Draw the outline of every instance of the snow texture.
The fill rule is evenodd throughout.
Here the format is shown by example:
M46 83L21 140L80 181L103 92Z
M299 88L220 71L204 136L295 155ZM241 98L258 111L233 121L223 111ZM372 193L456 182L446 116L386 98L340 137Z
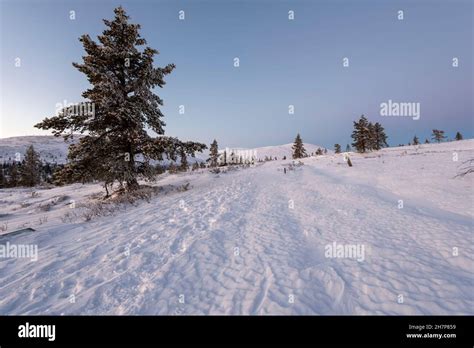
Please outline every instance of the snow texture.
M291 160L281 161L280 149L274 149L279 160L218 174L204 170L174 175L162 174L154 185L163 188L163 192L148 202L144 201L117 210L114 215L98 217L86 222L78 213L102 194L102 187L94 184L78 184L48 189L4 189L0 190L0 226L6 226L0 244L38 245L38 260L0 258L0 314L319 314L323 315L340 314L474 314L473 257L473 176L455 177L464 161L474 157L474 140L393 148L366 154L349 154L354 167L348 167L341 153L302 159L304 165L290 168ZM364 260L326 257L326 247L334 242L341 245L357 244L365 246ZM37 230L9 236L4 234L27 227ZM173 189L190 182L188 191ZM457 153L458 161L453 161L453 153Z

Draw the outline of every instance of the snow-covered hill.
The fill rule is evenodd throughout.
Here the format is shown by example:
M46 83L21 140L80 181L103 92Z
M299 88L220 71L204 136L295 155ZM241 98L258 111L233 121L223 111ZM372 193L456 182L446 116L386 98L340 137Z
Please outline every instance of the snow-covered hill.
M47 136L17 136L19 137L0 138L0 163L12 161L16 158L16 154L19 153L22 159L27 149L30 145L33 145L36 151L40 153L41 160L45 162L62 164L66 162L69 143L64 142L63 137Z
M290 167L291 160L266 162L250 168L213 174L206 170L175 175L163 174L154 185L163 188L163 192L153 199L88 220L88 213L104 192L99 185L73 185L48 189L0 189L0 226L8 232L29 226L37 231L0 237L0 245L32 245L38 247L37 260L0 257L0 314L377 314L474 314L473 179L473 174L456 178L466 160L474 158L474 139L455 142L393 148L367 154L351 154L352 167L348 166L342 154L305 158L302 166ZM187 182L190 190L174 190Z
M62 137L46 136L22 136L6 138L0 138L0 163L8 161L12 161L17 153L24 155L28 146L33 145L36 151L40 153L41 159L45 162L62 164L66 162L69 144L76 140L81 136L77 135L72 142L65 143ZM257 159L265 159L266 156L280 159L284 157L291 158L293 144L280 145L261 147L250 149L241 148L241 150L255 150L257 155ZM202 153L197 153L195 158L188 156L188 162L190 163L206 161L209 156L209 148ZM319 148L323 149L325 147L306 143L304 145L308 155L314 152ZM161 163L166 164L170 162L165 160Z
M33 145L36 151L40 153L41 160L45 162L62 164L66 163L69 145L77 141L81 136L76 134L75 137L66 143L62 137L46 136L22 136L6 138L0 138L0 163L13 161L17 153L24 157L27 147ZM188 162L191 163L204 161L207 157L203 154L197 153L195 158L188 156ZM165 160L161 164L167 164L171 161Z
M293 151L292 149L293 143L287 144L274 146L258 147L251 150L256 150L257 158L263 160L266 156L273 158L277 157L277 159L282 159L285 155L287 159L291 159ZM304 146L308 155L315 152L319 148L325 150L323 146L316 145L308 143L304 143ZM328 149L328 154L333 152Z

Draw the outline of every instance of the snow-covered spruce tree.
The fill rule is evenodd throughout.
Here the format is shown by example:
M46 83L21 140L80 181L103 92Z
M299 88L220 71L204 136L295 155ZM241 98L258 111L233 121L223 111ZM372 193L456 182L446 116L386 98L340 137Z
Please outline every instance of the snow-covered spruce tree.
M304 147L303 142L299 133L298 133L295 139L294 143L292 147L293 152L293 156L292 154L293 159L297 159L301 158L306 157L306 151Z
M162 174L166 171L166 167L165 166L160 164L156 164L154 167L154 175L158 175Z
M187 157L185 152L183 151L181 151L180 156L180 163L179 170L182 171L186 172L187 171L189 167Z
M387 138L385 131L383 127L380 123L376 122L373 127L373 149L378 150L379 150L385 147L388 147Z
M415 135L412 142L414 146L415 145L419 145L420 144L419 141L418 137Z
M463 138L462 134L458 131L455 136L455 140L459 141L460 140L464 139Z
M210 146L210 158L208 159L210 168L211 167L217 167L219 154L218 153L218 145L216 140L214 139Z
M367 150L377 150L377 138L374 124L370 122L368 122L368 124L367 129L368 133Z
M5 177L3 165L0 169L0 188L5 188L7 185L6 177Z
M336 154L341 153L341 145L339 144L335 144L334 146L335 152Z
M167 167L169 173L172 174L176 174L178 170L178 169L177 165L173 162L172 162L168 165L168 169Z
M444 131L442 130L433 129L432 134L432 139L439 143L444 139L447 137L444 135Z
M346 152L350 152L351 150L351 148L349 144L347 144L346 147Z
M140 24L129 24L129 18L122 7L114 9L115 15L114 20L104 20L106 28L98 38L98 43L91 39L89 35L83 35L80 39L86 52L82 64L73 62L73 66L86 75L92 86L81 95L94 106L93 113L70 112L70 108L64 108L57 116L46 118L34 127L45 129L52 129L55 136L63 136L66 140L76 133L84 134L77 143L69 146L68 163L58 177L64 181L77 181L102 180L107 192L107 187L117 181L128 191L138 189L138 178L152 179L153 173L150 161L168 159L175 160L182 152L194 156L195 151L202 151L207 146L194 142L182 142L176 138L164 136L164 126L163 115L160 108L164 101L152 91L157 86L161 88L165 85L164 76L170 74L175 67L174 63L162 68L153 66L154 58L158 51L146 46L146 40L139 35ZM155 138L148 134L147 128L159 136Z
M45 182L51 183L51 178L53 169L52 169L51 165L47 162L43 165L42 165L40 181Z
M354 121L353 124L354 128L353 132L351 136L354 141L352 145L358 152L363 153L370 149L370 142L369 123L366 117L363 114L358 121Z
M425 144L429 144L430 142L426 137L425 142Z
M33 145L30 145L27 149L24 158L20 171L20 181L22 185L31 187L39 184L41 179L41 173L42 165L39 154L35 151Z
M17 187L19 184L20 179L18 167L20 166L15 162L13 162L10 169L8 184L9 187Z

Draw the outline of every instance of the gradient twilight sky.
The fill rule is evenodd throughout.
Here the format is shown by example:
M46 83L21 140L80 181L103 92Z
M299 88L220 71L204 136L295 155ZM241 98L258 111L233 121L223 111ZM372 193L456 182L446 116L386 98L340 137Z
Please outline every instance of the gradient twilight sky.
M216 137L220 146L252 147L290 143L299 131L304 141L332 148L334 143L346 144L351 142L352 121L364 114L373 122L379 121L385 126L390 146L409 142L415 134L423 141L434 128L444 129L451 139L458 130L468 139L474 136L473 91L473 0L410 0L406 1L354 0L271 1L265 0L114 1L0 0L1 75L0 80L1 106L0 137L50 133L33 128L34 124L55 113L57 102L81 102L81 94L88 86L87 77L72 67L71 62L82 62L83 49L78 37L86 32L94 38L104 30L103 18L113 19L113 8L121 4L131 17L131 22L142 24L141 33L151 47L160 50L154 65L177 64L174 72L166 77L167 85L156 91L163 99L167 135L209 143ZM380 103L390 100L401 102L420 102L421 119L380 116ZM178 10L185 10L186 21L178 20ZM295 21L288 21L288 10L295 10ZM233 68L233 57L240 57L240 68ZM404 10L404 21L397 20L397 10ZM452 57L459 57L459 67L452 68ZM342 62L343 57L349 57L350 67L344 68ZM295 115L288 115L289 104L295 105ZM69 20L69 10L76 11L76 20ZM185 115L178 114L179 105L185 105ZM21 67L15 67L16 57L21 58Z

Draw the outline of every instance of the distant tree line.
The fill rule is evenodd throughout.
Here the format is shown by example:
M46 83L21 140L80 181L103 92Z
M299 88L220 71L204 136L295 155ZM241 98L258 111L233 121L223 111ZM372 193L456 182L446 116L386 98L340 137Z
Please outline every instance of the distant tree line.
M39 153L35 150L32 144L27 149L21 161L8 161L0 164L0 188L23 187L32 187L44 184L61 185L77 182L86 183L96 181L91 178L86 177L81 180L75 180L65 181L62 174L65 168L65 164L50 163L41 161ZM179 165L173 162L166 164L150 165L150 175L160 175L168 170L171 174L189 170L189 166L187 160L183 160L183 156ZM207 167L204 163L194 162L192 166L193 171L197 169Z
M358 121L353 121L353 131L351 136L353 140L352 146L357 152L362 153L370 151L376 151L389 146L387 142L388 136L386 135L384 127L378 122L374 123L370 122L363 114ZM293 157L294 159L307 157L306 151L303 144L300 134L298 133L293 145ZM434 129L432 131L432 141L439 143L446 139L444 130ZM343 152L340 144L337 143L333 145L335 154ZM415 135L412 141L407 144L409 145L416 145L420 144L419 138ZM462 134L458 131L455 135L454 139L458 141L463 139ZM315 153L315 155L323 155L322 149L318 149ZM348 144L347 145L345 151L350 152L352 147ZM430 143L429 139L425 139L426 144ZM326 148L323 153L327 153ZM403 146L403 144L399 144L399 146Z
M322 148L318 147L315 152L310 153L312 154L307 154L306 150L304 146L303 141L299 133L298 133L295 139L294 143L292 147L292 158L295 159L299 159L312 156L320 156L326 154L327 154L328 150L326 148ZM286 155L285 157L282 159L286 159Z
M0 164L0 188L15 187L21 186L32 187L44 183L52 184L54 180L54 173L58 170L63 167L63 165L54 163L44 163L40 160L40 156L34 149L33 145L30 145L27 149L21 161L11 161Z
M210 145L210 149L209 158L207 159L208 167L213 168L231 165L248 165L254 162L254 159L244 158L242 155L236 154L232 151L229 155L226 150L219 154L218 144L215 138ZM277 160L277 157L265 156L265 161ZM259 162L263 162L263 160L259 160ZM203 167L207 167L204 164Z
M437 129L433 129L431 139L433 142L440 143L446 139L447 139L447 136L445 136L445 132L442 130ZM420 145L420 141L416 134L410 143L409 141L407 145ZM458 131L454 136L454 140L457 141L463 140L463 138L462 134ZM426 138L424 142L425 144L429 144L430 142L428 138ZM399 146L404 146L404 144L399 144Z
M354 129L351 136L354 142L352 144L355 150L361 153L374 150L379 150L384 147L388 147L387 138L383 126L378 122L374 124L368 121L366 117L363 114L360 119L354 122ZM304 147L300 134L297 134L292 148L293 150L293 159L303 158L308 156ZM315 155L322 155L327 153L327 149L318 148L314 154ZM335 153L341 153L342 149L341 144L335 144L334 149ZM351 147L348 143L346 147L346 152L351 151Z

